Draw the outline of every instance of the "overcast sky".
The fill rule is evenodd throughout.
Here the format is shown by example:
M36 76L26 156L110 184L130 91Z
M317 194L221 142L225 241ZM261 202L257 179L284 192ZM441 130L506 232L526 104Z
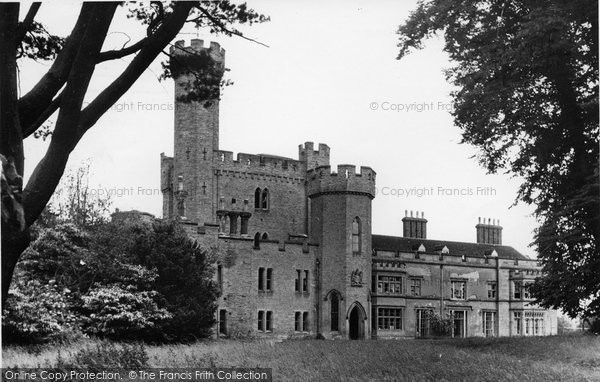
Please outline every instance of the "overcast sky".
M370 166L377 172L378 194L373 202L373 233L401 236L404 210L424 211L428 222L428 238L475 242L475 226L479 217L499 219L503 228L503 244L511 245L526 255L536 256L529 246L536 221L531 217L533 207L520 204L511 208L520 182L505 175L489 175L472 157L476 152L475 148L459 144L461 136L449 113L451 86L446 82L443 70L453 65L442 51L442 38L431 39L424 49L398 61L396 29L415 7L416 1L318 1L286 2L271 0L248 0L249 6L271 17L271 22L242 28L246 35L267 44L269 48L235 37L212 36L205 31L186 30L178 39L200 38L219 42L226 50L226 66L232 70L227 75L235 83L222 94L220 122L220 148L234 152L265 153L296 158L299 144L308 141L329 144L333 166L343 163ZM70 158L68 167L75 168L88 158L92 161L91 183L98 192L112 192L114 207L124 210L135 209L161 216L160 173L159 153L173 154L173 85L171 81L158 82L161 57L102 119L87 133ZM80 3L42 4L38 18L54 33L67 35L74 24ZM135 42L145 30L127 18L122 8L115 17L104 49L119 49L130 35ZM103 64L96 70L87 101L122 71L130 59ZM49 63L22 63L20 67L21 91L26 92L49 67ZM30 174L47 147L47 143L30 138L26 143L26 177Z

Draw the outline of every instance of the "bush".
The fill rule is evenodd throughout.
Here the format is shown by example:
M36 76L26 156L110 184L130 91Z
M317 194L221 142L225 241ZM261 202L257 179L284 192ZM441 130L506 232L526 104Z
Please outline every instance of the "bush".
M161 322L173 317L166 309L160 308L157 303L158 291L137 291L134 287L114 284L110 286L96 286L91 289L88 295L82 296L83 305L81 310L86 314L82 319L83 329L85 333L113 339L136 339L158 337L157 328Z
M2 335L5 343L40 343L60 339L78 331L77 318L69 307L69 290L58 287L52 280L46 284L36 280L28 280L21 277L17 277L8 297L2 318Z

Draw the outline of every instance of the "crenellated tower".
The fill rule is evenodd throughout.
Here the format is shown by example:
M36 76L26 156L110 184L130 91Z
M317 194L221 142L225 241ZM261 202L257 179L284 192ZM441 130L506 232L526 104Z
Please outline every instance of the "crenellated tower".
M299 145L299 160L304 163L305 163L307 171L315 168L321 166L328 166L330 163L330 149L328 145L320 143L318 145L318 149L314 150L314 142L305 142L304 145Z
M161 186L163 193L163 217L176 217L201 224L215 222L215 189L212 163L215 151L219 149L219 86L224 67L225 51L218 43L212 42L205 48L203 40L193 39L190 46L185 46L184 41L177 41L171 48L170 70L175 84L174 157L161 156Z
M336 172L332 172L330 166L320 166L307 172L307 194L310 199L310 235L320 246L319 257L320 303L324 304L321 310L322 314L319 321L320 331L325 337L348 336L352 338L369 338L371 309L370 302L371 270L371 206L375 193L375 173L370 167L360 167L360 173L356 173L356 167L352 165L339 165Z

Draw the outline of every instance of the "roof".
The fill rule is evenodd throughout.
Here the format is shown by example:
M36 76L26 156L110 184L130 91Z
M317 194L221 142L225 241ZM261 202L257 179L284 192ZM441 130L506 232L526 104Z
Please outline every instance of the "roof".
M531 260L530 258L522 254L511 246L449 241L399 237L380 235L372 235L372 248L375 250L389 251L412 252L416 251L422 243L426 249L426 252L432 252L440 250L445 246L449 249L449 254L458 256L483 257L487 255L489 256L494 249L500 258L506 258L524 260Z

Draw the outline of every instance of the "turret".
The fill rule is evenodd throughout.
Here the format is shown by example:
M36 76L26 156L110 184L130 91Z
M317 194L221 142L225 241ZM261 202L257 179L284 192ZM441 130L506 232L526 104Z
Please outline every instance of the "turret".
M318 145L318 150L314 150L314 142L305 142L304 145L299 145L299 160L305 163L307 170L313 169L320 166L328 166L330 163L330 149L328 145L320 143Z
M372 200L375 195L375 173L370 167L361 167L360 172L356 174L356 167L352 165L339 165L336 172L332 172L329 165L314 168L307 172L307 194L310 200L310 237L320 244L318 259L321 266L321 295L319 299L325 303L319 329L320 333L329 338L342 334L351 338L370 338L370 311L369 306L371 271L371 222ZM349 312L339 317L331 312Z
M215 150L219 149L219 86L224 68L225 52L218 43L212 42L206 48L202 40L193 39L188 47L182 41L177 41L170 49L171 60L169 66L175 85L174 155L171 173L171 187L163 197L168 200L163 204L172 203L170 208L164 206L165 216L173 216L202 224L216 222L216 208L214 198L212 163Z

